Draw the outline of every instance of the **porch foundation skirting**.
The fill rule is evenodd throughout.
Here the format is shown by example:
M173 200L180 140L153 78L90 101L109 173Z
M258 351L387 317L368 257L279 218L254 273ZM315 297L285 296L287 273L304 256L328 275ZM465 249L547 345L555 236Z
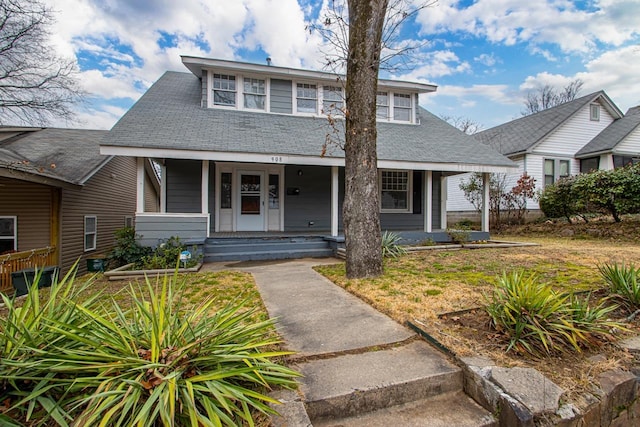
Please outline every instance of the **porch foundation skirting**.
M177 237L183 242L187 244L201 244L209 235L210 214L198 213L136 213L135 230L137 235L139 235L138 241L141 245L146 246L154 247L165 241L170 237Z

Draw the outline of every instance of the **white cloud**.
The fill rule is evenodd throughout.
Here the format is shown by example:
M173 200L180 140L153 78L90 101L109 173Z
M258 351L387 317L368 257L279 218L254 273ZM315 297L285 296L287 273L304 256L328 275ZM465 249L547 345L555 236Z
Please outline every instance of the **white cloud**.
M493 67L496 63L501 62L500 60L495 58L494 54L488 54L484 53L476 57L474 57L474 61L478 62L489 67Z
M420 55L419 61L420 65L408 73L401 75L391 77L403 80L429 82L433 82L434 79L455 74L468 72L471 68L468 62L461 60L453 51L447 50L441 51L433 51Z

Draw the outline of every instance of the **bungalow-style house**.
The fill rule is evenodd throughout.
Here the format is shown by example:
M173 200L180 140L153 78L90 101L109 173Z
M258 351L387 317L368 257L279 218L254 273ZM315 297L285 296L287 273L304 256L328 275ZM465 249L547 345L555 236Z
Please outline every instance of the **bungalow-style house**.
M114 245L114 231L127 225L132 226L136 207L137 160L127 157L118 157L100 154L99 143L108 131L67 129L12 127L0 127L0 290L11 289L11 272L27 268L51 266L61 267L63 273L80 258L79 273L86 272L86 258L102 257ZM143 177L145 184L145 209L150 211L159 210L159 180L150 164L145 167Z
M605 170L635 162L640 158L640 107L632 108L624 115L603 90L599 91L525 117L520 118L478 133L474 136L478 141L490 146L511 159L518 165L518 170L507 175L507 190L514 186L519 177L525 172L536 180L536 189L543 189L545 185L552 184L559 178L598 169ZM465 198L459 187L461 179L466 179L469 175L462 175L449 181L448 213L450 221L473 215L474 208ZM535 211L540 208L535 200L529 200L526 205L529 210Z
M166 72L117 123L101 143L101 154L137 158L140 171L148 158L161 164L162 178L160 213L149 213L144 209L142 176L139 172L136 229L144 245L155 245L172 235L196 242L207 239L207 248L223 244L214 238L250 236L261 238L312 235L339 240L342 229L341 214L344 184L344 152L338 147L323 148L328 134L333 132L325 113L331 109L340 127L339 109L345 103L341 78L331 73L213 59L183 56L181 60L190 72ZM419 106L419 95L435 91L435 85L381 79L378 84L378 155L381 225L386 230L419 232L423 238L446 239L446 176L463 172L508 172L514 164L487 146L477 142ZM224 259L206 253L206 260ZM235 252L249 252L250 248L245 247ZM278 249L270 247L272 258Z

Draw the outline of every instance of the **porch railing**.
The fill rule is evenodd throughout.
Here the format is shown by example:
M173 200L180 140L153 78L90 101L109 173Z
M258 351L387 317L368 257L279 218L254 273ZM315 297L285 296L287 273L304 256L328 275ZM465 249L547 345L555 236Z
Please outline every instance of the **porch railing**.
M26 251L0 255L0 292L7 292L12 290L12 280L11 273L29 268L42 268L48 266L53 266L57 265L56 258L56 247L47 247L45 248L35 249Z

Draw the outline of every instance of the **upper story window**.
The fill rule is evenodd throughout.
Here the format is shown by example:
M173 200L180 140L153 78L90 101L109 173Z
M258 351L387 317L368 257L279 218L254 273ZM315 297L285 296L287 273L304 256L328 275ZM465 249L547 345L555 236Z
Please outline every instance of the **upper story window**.
M377 92L376 97L376 115L378 119L388 120L389 116L389 101L387 92Z
M263 110L265 109L266 93L266 84L265 80L250 78L243 78L244 85L243 89L244 99L244 107L248 109L256 109Z
M599 121L600 119L600 105L595 104L591 104L590 107L590 120L593 121Z
M410 175L408 171L398 170L382 170L380 173L380 190L381 210L384 212L408 212L410 209Z
M412 109L411 104L411 95L405 94L394 94L394 120L401 121L411 121L411 113Z
M297 83L297 92L296 96L297 106L297 112L312 113L317 113L317 85L313 84Z
M2 216L0 219L0 254L17 250L17 216Z
M344 101L343 97L342 88L334 86L323 86L323 113L327 114L338 115L343 115L342 109L344 105Z
M236 79L234 75L214 74L213 77L213 101L214 105L232 106L236 106Z

